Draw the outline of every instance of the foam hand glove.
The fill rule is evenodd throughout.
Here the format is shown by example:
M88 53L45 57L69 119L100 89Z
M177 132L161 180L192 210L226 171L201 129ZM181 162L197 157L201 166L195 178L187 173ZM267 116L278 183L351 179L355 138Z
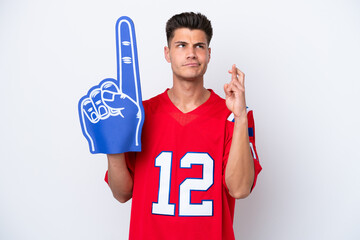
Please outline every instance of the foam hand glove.
M100 82L100 84L91 88L86 95L81 98L78 105L78 109L81 127L84 135L88 142L91 153L107 153L107 154L128 152L133 151L141 151L141 132L144 119L144 110L142 104L139 70L137 58L137 51L134 25L131 19L127 17L121 17L117 20L116 27L117 75L117 79L108 78Z

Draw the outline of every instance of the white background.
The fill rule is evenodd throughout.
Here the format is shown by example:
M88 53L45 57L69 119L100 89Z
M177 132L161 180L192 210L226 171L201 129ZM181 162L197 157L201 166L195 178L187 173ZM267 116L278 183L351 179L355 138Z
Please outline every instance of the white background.
M163 55L163 48L166 43L164 29L166 20L174 14L184 11L200 11L212 19L214 36L212 43L212 57L206 77L206 87L211 88L223 96L223 84L229 80L228 70L234 62L246 73L247 104L254 109L258 151L263 169L255 189L249 198L237 201L234 228L238 239L294 240L315 239L360 239L360 155L359 150L360 118L359 107L360 73L360 3L354 0L330 1L311 0L297 1L276 0L236 1L192 0L114 1L64 0L60 1L38 0L0 0L0 99L1 103L0 120L0 239L127 239L131 202L122 205L114 200L103 178L108 163L104 155L91 155L86 141L82 134L77 113L77 102L89 89L105 78L116 77L115 36L115 21L122 15L130 16L135 23L138 46L143 98L148 99L171 85L171 70Z

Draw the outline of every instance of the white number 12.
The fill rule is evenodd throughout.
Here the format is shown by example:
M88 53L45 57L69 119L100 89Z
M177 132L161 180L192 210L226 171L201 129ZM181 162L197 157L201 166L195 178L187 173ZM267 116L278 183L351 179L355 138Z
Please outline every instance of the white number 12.
M186 178L179 186L179 216L213 216L213 200L202 200L201 203L191 203L191 191L206 191L213 185L214 179L214 161L208 153L199 153L189 152L184 155L180 162L180 168L190 168L194 165L202 165L202 178ZM175 204L169 202L170 200L171 173L172 157L172 152L162 152L155 160L155 166L160 168L158 198L158 202L152 202L152 213L155 214L175 216Z

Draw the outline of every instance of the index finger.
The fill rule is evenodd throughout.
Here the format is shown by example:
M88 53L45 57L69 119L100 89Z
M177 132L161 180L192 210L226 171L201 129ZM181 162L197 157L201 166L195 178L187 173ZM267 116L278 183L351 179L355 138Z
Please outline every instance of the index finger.
M229 72L232 76L231 76L233 81L234 80L241 82L240 83L244 82L245 75L241 70L237 68L235 64L234 65L233 63L232 68Z
M116 25L116 38L117 60L117 79L119 84L119 88L120 92L126 94L136 102L138 103L141 102L141 97L139 69L138 65L137 54L135 31L134 25L132 21L129 17L123 16L118 19Z
M232 78L236 80L237 78L237 69L235 64L233 64L232 67Z

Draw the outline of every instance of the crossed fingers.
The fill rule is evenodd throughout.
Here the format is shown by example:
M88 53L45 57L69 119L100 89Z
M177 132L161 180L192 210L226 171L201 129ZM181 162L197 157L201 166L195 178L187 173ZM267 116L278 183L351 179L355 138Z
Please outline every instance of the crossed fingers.
M245 88L244 84L245 74L238 69L234 63L232 66L232 69L228 71L231 75L231 79L230 83L226 84L225 84L224 88L226 95L230 95L233 93L243 93L245 92Z

